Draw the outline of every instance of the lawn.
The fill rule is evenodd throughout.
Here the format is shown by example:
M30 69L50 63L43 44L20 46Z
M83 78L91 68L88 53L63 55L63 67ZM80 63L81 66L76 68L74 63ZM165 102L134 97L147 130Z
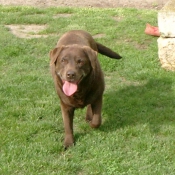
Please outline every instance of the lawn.
M0 174L5 175L119 175L173 175L175 171L175 73L162 69L158 57L157 50L157 38L152 36L145 35L144 30L147 22L153 25L157 26L157 11L151 10L142 10L127 8L106 9L90 8L47 8L43 9L28 7L10 7L0 6L0 112ZM62 145L64 137L64 131L58 97L55 92L54 87L49 68L49 51L54 48L60 35L71 29L82 29L86 30L96 37L97 41L108 46L124 57L120 60L113 60L99 54L100 62L105 75L106 89L104 94L103 115L103 123L101 127L95 130L91 129L84 119L85 115L85 109L76 111L74 122L74 130L76 145L65 151ZM11 24L22 25L29 25L34 24L47 26L46 28L38 33L44 37L27 39L16 37L6 26Z

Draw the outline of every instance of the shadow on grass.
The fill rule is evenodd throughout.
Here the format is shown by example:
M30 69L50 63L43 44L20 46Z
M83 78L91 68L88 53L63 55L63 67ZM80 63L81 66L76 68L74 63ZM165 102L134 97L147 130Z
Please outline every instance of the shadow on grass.
M172 80L163 78L161 79L150 79L146 84L138 86L131 85L117 92L117 88L107 92L104 95L103 114L104 118L102 127L99 129L106 132L118 130L117 129L123 127L130 125L135 125L145 123L149 124L150 131L154 133L159 132L159 129L162 124L169 124L173 122L175 124L175 110L173 107L175 103L175 100L172 89Z

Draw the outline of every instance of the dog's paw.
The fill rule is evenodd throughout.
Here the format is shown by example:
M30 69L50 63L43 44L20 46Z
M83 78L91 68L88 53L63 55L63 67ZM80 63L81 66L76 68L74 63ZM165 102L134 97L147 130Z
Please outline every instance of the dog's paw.
M96 124L91 123L93 122L89 122L91 128L99 128L101 124L102 123Z
M99 128L100 126L102 121L101 120L101 116L94 116L90 122L89 123L92 129L93 128Z
M64 148L67 149L69 147L74 146L74 141L73 136L66 136L64 142Z

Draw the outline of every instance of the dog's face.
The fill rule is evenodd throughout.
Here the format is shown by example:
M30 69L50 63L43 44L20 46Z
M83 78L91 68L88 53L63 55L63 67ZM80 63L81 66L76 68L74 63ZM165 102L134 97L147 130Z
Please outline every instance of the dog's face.
M56 48L50 52L51 62L51 64L54 64L56 73L61 79L63 83L63 92L68 96L70 96L76 92L78 88L78 85L92 70L94 68L97 57L97 53L95 51L88 47L81 47L77 45L74 45L70 46L64 46Z

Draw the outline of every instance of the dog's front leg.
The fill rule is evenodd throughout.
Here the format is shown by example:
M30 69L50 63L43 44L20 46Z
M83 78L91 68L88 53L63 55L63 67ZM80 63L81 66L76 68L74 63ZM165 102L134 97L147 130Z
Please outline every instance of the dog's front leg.
M63 120L64 125L65 135L64 144L65 148L69 148L68 147L73 145L74 144L73 131L73 124L74 110L76 110L72 107L65 105L62 101L61 103L61 108Z

